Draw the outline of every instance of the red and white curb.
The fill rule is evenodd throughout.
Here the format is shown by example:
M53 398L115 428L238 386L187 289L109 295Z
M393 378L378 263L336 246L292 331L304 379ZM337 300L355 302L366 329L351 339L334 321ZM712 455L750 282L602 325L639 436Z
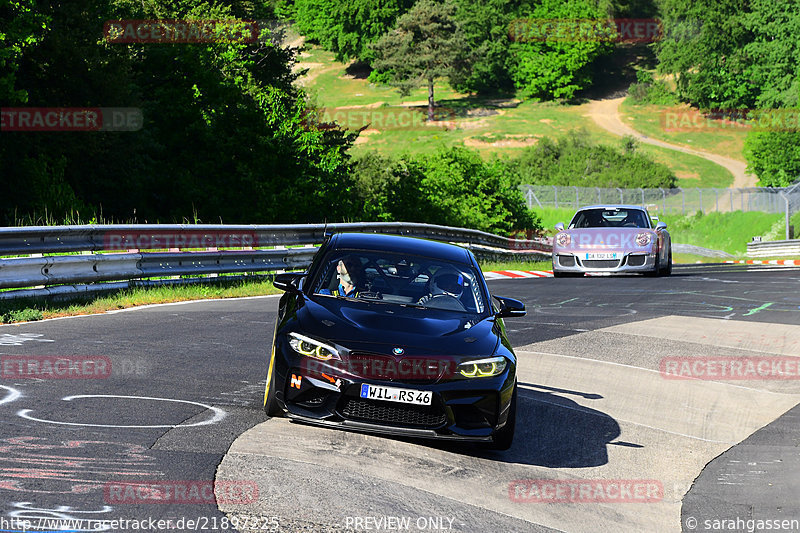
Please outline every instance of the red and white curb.
M729 260L724 263L733 264L740 264L773 265L800 266L800 260L734 260Z
M532 278L553 277L553 271L530 271L508 270L502 271L493 271L484 273L486 280L517 278Z

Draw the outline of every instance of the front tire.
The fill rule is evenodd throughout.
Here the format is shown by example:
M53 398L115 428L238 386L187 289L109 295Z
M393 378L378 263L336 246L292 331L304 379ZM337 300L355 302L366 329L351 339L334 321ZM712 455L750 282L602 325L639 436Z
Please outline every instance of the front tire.
M668 264L665 270L665 271L664 275L667 276L671 275L673 267L673 263L672 252L671 247L668 256Z
M281 415L282 411L275 397L276 383L276 370L274 367L275 357L274 352L271 360L268 372L268 379L267 390L265 394L264 410L268 417L276 417Z

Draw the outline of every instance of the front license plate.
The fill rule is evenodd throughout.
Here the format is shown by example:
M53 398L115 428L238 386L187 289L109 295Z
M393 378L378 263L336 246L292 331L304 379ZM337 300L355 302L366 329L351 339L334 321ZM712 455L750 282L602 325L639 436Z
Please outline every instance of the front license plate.
M610 260L619 259L620 254L616 252L612 253L586 253L584 259L589 260Z
M387 387L365 384L361 384L360 398L390 401L401 403L419 405L431 405L432 401L432 392Z

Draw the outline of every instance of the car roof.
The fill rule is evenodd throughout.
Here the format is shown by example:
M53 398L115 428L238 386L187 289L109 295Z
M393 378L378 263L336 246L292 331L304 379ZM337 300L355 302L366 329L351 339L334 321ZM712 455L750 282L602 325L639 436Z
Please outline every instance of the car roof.
M469 252L465 249L452 244L411 237L370 233L340 233L332 235L329 247L333 249L352 249L375 250L421 255L432 258L471 265L472 263Z
M645 211L647 210L641 205L623 204L600 204L594 205L586 206L579 208L576 212L584 210L593 209L605 209L610 208L617 209L633 209Z

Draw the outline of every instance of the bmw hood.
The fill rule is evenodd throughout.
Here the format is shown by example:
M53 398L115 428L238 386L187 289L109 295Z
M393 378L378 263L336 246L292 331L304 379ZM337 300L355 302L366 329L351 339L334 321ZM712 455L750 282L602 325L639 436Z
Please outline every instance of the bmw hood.
M493 355L500 338L493 332L494 320L489 317L479 321L475 315L443 310L405 307L398 305L353 301L319 296L305 299L305 304L297 310L297 317L302 332L312 336L334 342L350 350L386 354L391 354L394 347L402 348L410 355L437 355L482 356Z

